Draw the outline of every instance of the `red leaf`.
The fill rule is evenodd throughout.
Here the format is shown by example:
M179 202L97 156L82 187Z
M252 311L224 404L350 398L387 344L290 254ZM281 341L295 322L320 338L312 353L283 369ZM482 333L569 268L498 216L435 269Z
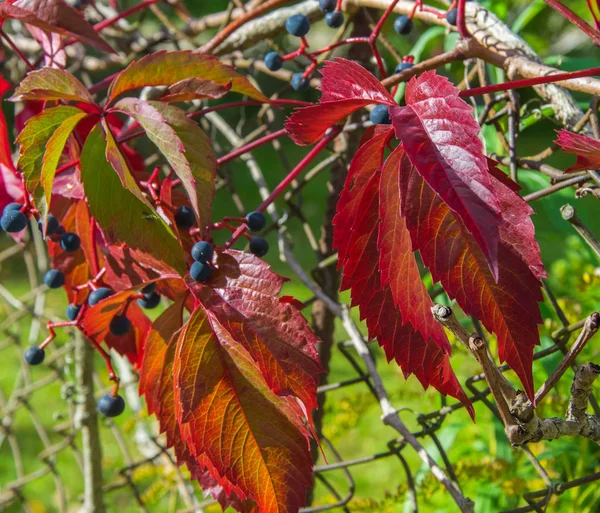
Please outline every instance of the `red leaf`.
M183 301L179 300L168 307L154 322L146 337L142 361L140 368L139 393L145 396L149 414L159 413L161 383L160 381L164 366L164 361L169 342L183 325Z
M117 293L91 307L84 312L80 325L83 332L87 337L99 343L105 342L108 347L114 349L120 354L128 358L136 366L140 364L141 350L145 339L151 325L150 321L135 302L130 297L137 293L134 289ZM113 335L109 329L110 323L116 315L122 315L125 313L133 326L126 335L118 336Z
M409 160L400 144L390 155L382 168L379 189L379 216L381 220L378 233L379 263L382 287L389 285L395 305L400 309L404 321L409 323L422 335L425 340L430 339L446 352L450 353L450 345L442 326L436 321L431 313L433 303L422 280L413 252L409 233L400 209L399 172L401 161Z
M0 108L0 211L3 211L4 207L22 196L22 186L20 177L17 174L13 162L6 120ZM0 101L8 91L11 89L12 85L0 76Z
M351 289L352 304L359 306L362 319L366 319L370 338L376 338L386 353L388 360L395 359L402 369L406 377L414 373L425 388L431 385L444 394L450 394L471 407L468 400L450 367L447 351L448 344L444 333L440 332L425 319L415 319L422 332L434 334L435 339L424 338L420 331L416 331L403 317L395 302L389 282L392 274L384 256L385 275L380 270L379 236L385 247L391 244L383 230L390 230L394 217L400 218L397 197L393 199L390 175L397 175L397 164L402 152L397 149L387 161L384 179L381 172L384 150L391 135L389 130L375 135L359 148L351 164L345 187L338 202L337 214L334 220L334 244L338 249L339 265L344 267L342 289ZM410 271L411 279L419 278L417 284L404 282L404 287L411 287L421 302L427 305L430 301L420 279L410 246L401 249L395 241L391 246L402 251L405 269ZM397 204L383 205L389 209L385 214L383 226L379 218L379 209L382 202L391 200ZM400 298L401 284L395 282L394 286L404 307L408 298ZM402 225L392 227L397 231ZM428 317L432 317L430 312L426 312Z
M160 279L173 280L181 279L177 272L163 262L144 252L124 246L116 246L112 245L107 247L107 255L105 255L106 279L116 290L123 290L142 286L150 282L156 281Z
M242 499L251 498L263 513L279 513L296 512L304 504L306 489L311 483L312 460L310 456L307 431L303 421L302 409L293 397L279 397L268 388L258 367L249 354L220 324L214 315L200 306L192 315L178 339L173 371L174 377L175 407L182 436L193 454L204 462L212 464L212 475L227 492L235 491Z
M293 394L301 400L309 411L317 407L316 390L319 375L322 371L316 347L318 340L297 308L279 296L284 279L272 271L264 261L248 253L233 250L218 254L216 270L207 287L196 287L192 289L195 295L214 316L231 337L242 345L258 365L265 379L273 391L279 395Z
M402 369L406 378L413 373L426 389L430 384L443 394L449 394L464 403L473 416L472 406L450 367L448 355L433 341L424 339L421 334L403 320L400 312L396 306L389 285L382 286L381 274L378 268L379 262L379 252L377 244L379 222L378 217L378 189L380 178L379 173L375 173L363 187L360 204L357 211L363 215L358 215L350 227L351 231L347 234L350 250L345 259L339 261L344 267L344 279L342 289L351 289L352 304L360 307L361 319L366 319L367 326L370 338L376 338L385 351L388 361L395 359ZM345 212L338 211L337 217L345 219Z
M567 169L566 172L572 172L584 170L595 170L600 169L600 141L585 135L578 134L561 129L558 133L558 139L554 142L560 146L563 151L577 156L576 164Z
M0 18L12 18L39 28L48 32L55 32L71 35L77 39L94 47L99 50L114 53L113 49L101 38L95 30L83 17L77 10L69 6L62 0L18 0L12 4L7 2L0 4Z
M533 227L529 218L530 210L519 196L497 180L491 179L491 185L495 196L500 198L504 224L500 228L500 243L498 247L498 281L495 280L478 245L458 217L425 182L414 167L406 161L402 164L400 181L402 202L402 211L412 238L414 248L419 250L424 262L430 269L434 281L440 281L451 298L455 298L466 314L477 316L488 330L495 333L498 339L500 360L508 363L519 376L529 397L533 398L532 358L534 345L539 341L537 324L542 321L537 303L542 300L541 285L536 276L544 272L539 259L539 250L533 238Z
M321 86L322 96L318 105L297 109L286 123L286 128L292 140L300 145L312 144L320 139L330 127L360 108L373 103L396 105L393 99L387 91L375 77L361 66L354 62L339 58L334 61L327 61L321 72L323 76Z
M70 252L66 252L61 248L59 243L48 239L47 242L49 255L51 259L51 267L61 271L65 277L65 290L70 301L80 305L87 297L87 293L86 289L75 291L75 287L87 282L91 278L89 266L83 251ZM67 232L77 232L77 213L80 208L80 204L82 200L75 202L63 199L60 201L53 200L53 212L56 217L61 220L61 224Z
M471 115L472 108L458 96L459 92L446 78L431 71L412 78L407 85L405 95L407 107L393 107L390 112L396 135L403 143L406 153L417 170L428 184L458 216L477 242L486 258L494 276L498 276L498 261L499 227L502 223L499 201L493 190L486 157L483 151L483 146L478 136L480 128Z
M320 89L322 93L321 102L331 102L345 100L364 100L371 104L376 103L393 106L397 105L393 98L376 77L360 65L353 61L337 57L334 61L327 61L321 71L323 76Z

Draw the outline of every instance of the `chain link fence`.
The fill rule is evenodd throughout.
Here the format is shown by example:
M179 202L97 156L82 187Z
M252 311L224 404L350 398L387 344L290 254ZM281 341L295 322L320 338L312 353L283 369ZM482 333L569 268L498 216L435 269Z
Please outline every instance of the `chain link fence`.
M470 444L478 425L472 426L463 405L427 392L417 409L406 406L401 390L404 385L400 372L391 371L376 344L367 345L360 326L348 310L345 295L338 295L339 279L332 243L331 223L349 159L355 150L366 120L356 117L326 155L291 186L283 201L270 206L269 240L276 241L269 257L277 270L293 278L289 289L303 300L321 342L320 355L329 372L319 387L320 410L315 420L326 461L314 447L316 488L304 512L438 511L429 494L443 494L447 499L444 511L458 511L456 504L479 495L491 480L511 481L517 473L531 478L507 493L515 505L506 513L561 511L561 495L577 491L590 511L598 511L600 465L578 469L565 479L560 458L546 457L539 449L548 443L514 448L518 469L499 458L472 463L453 457L453 444ZM49 292L40 279L47 267L45 247L36 226L32 226L21 245L3 237L0 254L0 441L0 511L37 513L45 511L99 513L106 511L214 512L221 508L178 467L137 393L137 376L127 361L113 354L129 408L117 421L99 417L95 410L96 399L110 388L101 361L80 334L64 330L48 349L46 361L39 368L29 368L23 361L24 350L45 338L45 322L60 320L66 302L59 292ZM217 211L229 216L249 212L293 166L299 151L276 138L266 150L272 153L267 158L249 153L219 170ZM216 142L216 149L221 155L281 128L282 114L269 106L236 113L234 119L211 111L199 121ZM579 322L570 322L546 283L546 299L559 328L548 331L547 343L536 352L534 366L549 375L590 312L582 312ZM465 386L480 418L499 417L482 374L466 375L475 365L459 349L457 374ZM341 448L337 432L344 429L342 418L329 412L344 403L353 417L346 428L351 431L364 415L374 419L369 426L378 440L369 440L369 430L356 436L351 452L346 441ZM587 176L579 175L565 185L563 173L540 162L518 163L554 176L552 186L532 194L551 194L567 186L597 192ZM578 217L562 211L565 218L599 257L598 241ZM498 127L501 109L493 110L503 99L490 98L479 122ZM383 467L393 480L384 484L389 493L371 498L368 483L377 483ZM572 439L572 451L598 452L589 440ZM486 444L501 443L502 427L499 432L476 432ZM563 404L558 391L551 412L559 412ZM463 425L450 443L446 429ZM506 141L513 150L519 122ZM278 159L276 172L264 168L269 159ZM589 399L595 415L600 415L597 399ZM566 375L559 391L566 392L570 384ZM598 351L590 350L580 358L598 356ZM515 167L516 155L502 161ZM434 285L431 291L436 298L441 293ZM500 422L491 420L486 425L501 426ZM509 103L503 114L514 112ZM491 511L479 504L477 511ZM481 332L477 321L472 329Z

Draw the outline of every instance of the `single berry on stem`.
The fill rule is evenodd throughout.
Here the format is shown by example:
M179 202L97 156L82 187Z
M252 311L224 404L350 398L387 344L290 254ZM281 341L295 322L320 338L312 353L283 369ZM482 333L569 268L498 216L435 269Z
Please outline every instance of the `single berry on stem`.
M148 295L153 293L156 289L156 283L154 282L152 283L151 283L142 288L140 292L145 295Z
M259 257L265 256L269 250L269 246L268 242L264 239L259 237L253 237L250 241L249 248L251 253Z
M22 204L16 202L12 202L5 206L4 211L5 212L11 210L21 210L23 206Z
M68 233L63 234L60 240L60 245L62 249L66 252L73 252L77 251L80 247L81 243L80 237L76 234L71 232L66 232Z
M54 269L50 269L52 270L47 271L44 276L44 280L45 285L52 289L56 289L62 287L65 283L65 279L64 275L61 271Z
M27 349L24 354L24 360L30 365L37 365L41 364L44 360L45 356L45 350L37 346L32 346Z
M299 91L307 91L310 85L310 82L308 78L304 77L304 73L298 72L293 75L291 81L291 85L294 90Z
M123 398L119 395L114 396L107 394L98 399L97 408L99 412L103 415L107 417L114 417L118 416L122 414L125 408L125 403Z
M304 37L309 32L310 28L310 22L308 18L304 15L300 14L296 14L289 17L286 21L285 27L289 34L298 37Z
M0 220L0 224L3 230L10 233L16 233L21 231L26 228L27 224L27 216L18 210L14 209L9 210L5 209L3 214Z
M321 11L326 12L331 12L335 10L337 5L337 0L319 0L319 7Z
M52 215L48 215L47 222L46 235L49 236L56 234L60 228L60 224L58 220ZM38 227L40 231L43 231L43 224L42 220L38 220Z
M446 20L450 25L455 26L457 25L458 8L457 10L456 8L448 11L447 12L445 16Z
M399 73L413 67L413 63L407 62L402 62L398 64L395 69L395 73Z
M200 241L193 246L191 252L191 256L195 261L204 263L209 262L212 260L214 254L214 250L210 243L204 241Z
M157 292L153 292L149 294L144 294L144 297L137 300L138 304L145 309L152 309L156 307L160 304L161 298L160 294L156 293Z
M344 18L343 14L339 11L333 11L335 12L330 12L325 15L325 22L329 27L334 28L338 28L342 26L344 22Z
M82 307L81 305L69 304L67 308L66 314L66 318L70 321L75 321L77 318Z
M274 51L271 51L265 55L264 60L265 66L271 71L277 71L281 69L284 61L280 54Z
M391 120L389 114L388 106L384 105L377 105L370 113L370 121L374 124L390 124Z
M112 290L102 287L91 292L88 297L88 303L91 307L95 305L101 301L109 297L113 294Z
M405 35L409 35L413 28L413 23L412 19L407 16L402 15L395 19L394 25L394 29L398 34Z
M116 336L121 336L126 335L130 331L131 327L131 323L129 319L128 319L126 315L116 315L111 321L109 327L111 333Z
M254 211L246 215L246 221L249 229L253 232L257 232L263 229L266 225L266 219L263 213L258 211Z
M202 283L206 282L210 277L212 273L211 267L206 263L196 261L192 265L190 269L190 275L193 280L197 282Z
M186 230L191 228L195 224L196 220L195 215L193 211L190 207L184 205L178 208L175 213L175 220L177 227Z

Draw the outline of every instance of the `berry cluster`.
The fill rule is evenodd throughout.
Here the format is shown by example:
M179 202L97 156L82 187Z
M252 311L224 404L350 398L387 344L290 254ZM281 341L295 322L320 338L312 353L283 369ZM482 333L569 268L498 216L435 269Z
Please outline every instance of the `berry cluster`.
M5 232L10 233L18 233L22 231L27 227L29 217L36 212L29 206L14 202L9 204L4 209L0 221L0 225ZM64 228L54 216L50 214L47 216L46 233L46 237L60 244L61 249L66 252L75 252L80 248L81 242L78 235L71 232L67 232ZM44 276L44 280L45 285L52 289L61 288L65 283L65 278L62 272L51 268ZM43 224L41 218L38 222L39 231L43 231Z
M269 70L274 72L281 69L285 61L293 59L301 55L308 57L311 61L311 65L303 72L293 73L290 83L293 89L297 91L304 91L308 89L310 85L310 77L317 64L314 54L307 53L308 44L305 37L309 32L311 27L310 20L304 15L300 14L296 14L291 16L286 20L285 27L289 34L301 39L301 45L298 50L284 56L275 51L268 52L264 58L265 65ZM339 9L338 0L319 0L319 7L325 13L325 23L332 28L338 28L342 26L344 22L344 15Z
M53 328L61 326L78 326L87 308L93 307L114 294L113 289L102 285L103 269L97 276L83 285L74 287L77 291L88 287L90 291L84 304L69 303L66 312L67 323L48 323L50 335L41 345L28 348L24 355L25 361L31 365L40 365L45 359L45 347L55 336ZM132 324L127 315L127 310L131 300L137 299L137 303L144 309L154 309L161 303L161 296L157 291L157 283L149 283L137 293L131 296L121 308L119 313L111 319L108 328L111 335L117 337L127 336L132 331ZM200 241L194 244L191 250L191 255L194 261L190 269L190 278L199 283L206 283L212 274L212 262L214 255L214 249L210 242ZM5 208L1 221L2 228L11 233L23 230L27 225L29 216L34 210L14 202ZM108 417L119 416L124 410L125 404L123 398L118 395L118 380L108 362L109 355L96 345L106 358L111 378L116 382L113 392L100 398L97 405L98 411ZM77 234L65 231L56 218L50 215L48 219L46 234L49 239L58 242L64 251L71 252L80 249L81 242ZM186 206L180 206L173 211L175 223L180 230L189 230L192 236L199 231L193 228L197 221L192 209ZM259 232L266 227L266 218L262 212L256 211L248 214L243 218L231 218L245 225L250 232ZM65 275L60 271L52 268L44 275L44 282L50 289L56 289L65 285ZM250 240L250 251L254 254L262 257L268 252L269 246L265 239L254 236L247 236ZM220 223L225 226L230 227L227 223Z

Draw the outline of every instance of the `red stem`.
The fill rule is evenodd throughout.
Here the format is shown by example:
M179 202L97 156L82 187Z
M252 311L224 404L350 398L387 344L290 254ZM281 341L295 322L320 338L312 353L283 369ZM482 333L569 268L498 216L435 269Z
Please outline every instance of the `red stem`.
M217 164L221 165L234 159L243 154L247 153L252 150L258 147L271 141L286 135L287 133L285 129L281 129L258 139L235 150L230 153L223 156L217 159Z
M486 94L523 88L538 85L557 82L571 79L595 76L600 75L600 67L596 67L578 71L559 73L538 77L518 80L476 88L461 91L458 95L462 98L471 97Z
M35 68L7 34L0 28L0 37L2 37L12 49L26 65L30 71L34 70Z
M96 239L96 235L98 228L97 223L94 217L91 217L90 238L91 247L92 251L92 272L94 276L98 275L100 271L99 259L97 250Z
M262 212L282 194L283 192L319 154L331 141L337 137L341 131L341 127L335 126L329 129L329 133L321 140L279 184L263 202L259 206L256 210ZM247 228L247 224L241 224L234 232L228 241L225 243L224 248L228 249L244 234Z
M468 31L466 23L466 17L465 12L466 0L458 0L457 10L457 28L461 36L461 37L465 38L470 37L470 33Z
M118 15L112 18L105 20L94 25L95 32L100 32L104 29L108 27L113 25L119 21L148 7L163 0L144 0L136 5L119 13ZM71 38L65 42L64 47L70 46L78 42L75 38Z
M557 0L544 0L549 6L558 12L590 37L595 45L600 45L600 32L596 30L567 7Z
M298 176L319 154L331 141L337 137L341 131L340 126L334 126L329 129L329 133L315 146L271 193L258 207L256 211L264 211Z
M144 0L136 5L119 13L118 15L113 18L100 22L94 25L94 29L99 32L106 28L131 15L163 0Z

